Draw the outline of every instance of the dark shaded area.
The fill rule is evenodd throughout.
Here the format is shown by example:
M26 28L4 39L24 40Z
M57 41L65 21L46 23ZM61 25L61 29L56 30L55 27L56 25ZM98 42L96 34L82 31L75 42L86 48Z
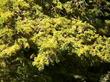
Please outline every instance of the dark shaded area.
M92 59L96 60L101 61L101 59L97 57L95 57L95 58L91 56L92 58L89 60L89 62L83 60L76 56L67 56L65 60L57 64L57 63L53 66L46 67L44 71L43 70L43 74L51 77L52 78L52 82L100 82L100 79L102 75L107 74L108 71L110 71L110 63L109 63L103 62L105 61L95 63L95 61L92 65L90 64L92 61L91 59ZM87 59L88 61L88 58Z
M25 55L27 54L31 54L31 50L34 50L30 48L29 52L28 52L24 50L23 49L24 55L23 54L16 57L17 56L14 56L10 58L5 59L6 64L7 62L7 66L4 70L6 71L1 72L2 76L0 76L0 79L3 79L4 81L5 82L11 82L15 80L17 82L21 81L28 82L60 82L101 82L99 81L101 77L101 76L108 73L109 70L110 72L110 63L105 62L100 59L100 58L96 56L97 57L90 56L90 58L82 57L78 57L78 56L74 54L75 55L69 55L65 53L63 61L59 62L61 63L56 63L53 65L45 66L45 69L42 71L38 71L35 66L34 68L32 65L32 60L34 59L30 59L30 56L32 55ZM5 77L7 78L4 78Z

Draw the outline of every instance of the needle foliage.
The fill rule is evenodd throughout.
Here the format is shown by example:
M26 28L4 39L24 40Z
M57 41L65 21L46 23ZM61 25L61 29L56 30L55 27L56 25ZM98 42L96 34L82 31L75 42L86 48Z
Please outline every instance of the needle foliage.
M0 82L56 82L109 82L110 80L110 24L110 0L0 0Z

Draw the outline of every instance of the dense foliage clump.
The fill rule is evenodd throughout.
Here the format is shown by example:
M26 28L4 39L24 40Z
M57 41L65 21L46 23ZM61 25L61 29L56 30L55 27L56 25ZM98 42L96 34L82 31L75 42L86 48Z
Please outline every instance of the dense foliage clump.
M37 82L75 82L109 82L110 78L110 22L110 2L106 0L0 0L0 82Z

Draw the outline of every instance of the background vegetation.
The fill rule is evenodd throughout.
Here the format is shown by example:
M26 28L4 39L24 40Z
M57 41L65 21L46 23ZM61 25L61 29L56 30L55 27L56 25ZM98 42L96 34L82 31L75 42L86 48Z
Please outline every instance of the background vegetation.
M108 0L0 0L0 82L110 82L110 1Z

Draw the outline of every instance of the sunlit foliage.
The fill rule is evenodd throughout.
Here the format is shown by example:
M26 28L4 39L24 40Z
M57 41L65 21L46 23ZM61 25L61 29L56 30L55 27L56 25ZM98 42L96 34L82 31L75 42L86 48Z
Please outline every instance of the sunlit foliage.
M110 67L109 69L110 57L110 15L109 17L110 11L110 2L106 0L0 0L0 82L8 82L6 81L13 82L74 82L72 81L79 82L100 82L104 81L106 82L110 80L109 75ZM97 74L94 72L98 71ZM107 78L107 80L104 79Z

